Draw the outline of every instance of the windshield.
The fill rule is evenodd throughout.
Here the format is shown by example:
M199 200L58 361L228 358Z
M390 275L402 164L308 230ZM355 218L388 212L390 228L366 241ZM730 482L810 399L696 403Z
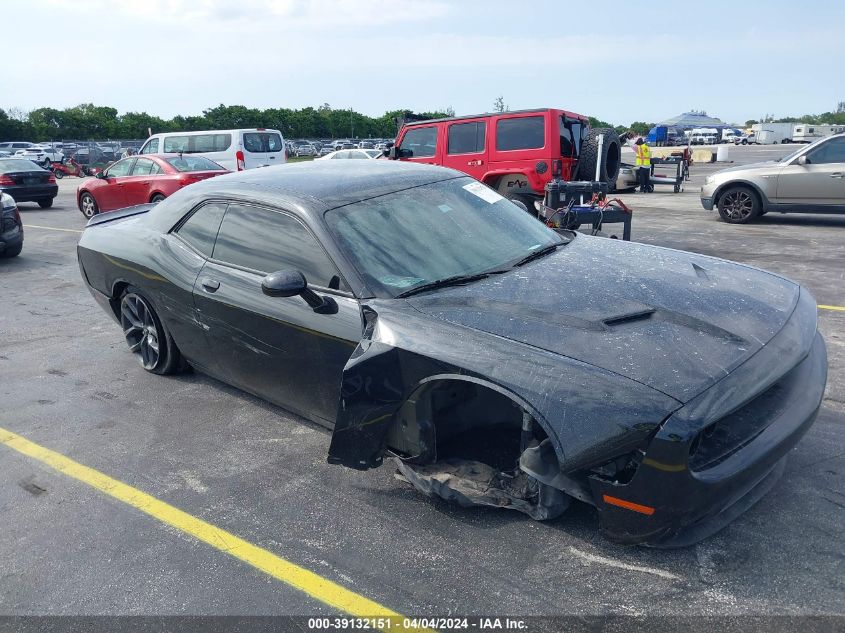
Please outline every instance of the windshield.
M815 141L809 145L803 145L798 149L787 155L777 160L776 162L781 162L786 163L794 159L798 156L806 152L809 148L814 147L827 139L824 137Z
M180 172L209 171L225 171L225 168L210 160L200 156L184 156L180 157L165 158L168 163Z
M20 171L45 171L35 163L28 160L20 159L2 159L0 162L0 173L10 173Z
M565 243L561 237L499 194L470 178L457 178L388 194L328 211L325 217L337 243L367 283L379 296L394 297L417 286L460 275L471 275L508 267L546 246Z

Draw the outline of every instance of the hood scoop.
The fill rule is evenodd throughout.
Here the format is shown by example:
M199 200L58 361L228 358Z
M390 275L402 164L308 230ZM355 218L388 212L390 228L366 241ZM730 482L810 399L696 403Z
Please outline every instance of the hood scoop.
M606 326L611 327L628 322L642 320L650 318L657 310L653 308L648 308L646 309L632 312L602 319L602 323Z

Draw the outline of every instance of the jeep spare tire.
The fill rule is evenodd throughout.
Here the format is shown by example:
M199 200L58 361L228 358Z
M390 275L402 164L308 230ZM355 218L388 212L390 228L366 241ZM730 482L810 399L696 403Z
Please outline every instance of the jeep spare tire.
M581 151L576 175L577 179L584 181L595 181L596 165L600 161L601 167L599 180L607 183L610 188L615 182L619 172L621 161L621 147L618 135L612 128L594 128L590 130L588 138L582 144ZM600 155L599 157L598 136L603 134L604 138Z

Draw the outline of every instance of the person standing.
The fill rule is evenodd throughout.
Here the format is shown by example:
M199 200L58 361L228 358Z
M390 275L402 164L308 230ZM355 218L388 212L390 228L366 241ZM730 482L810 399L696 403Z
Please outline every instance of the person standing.
M640 192L646 193L649 189L650 176L651 170L651 156L649 147L642 137L638 137L634 144L634 148L636 155L636 163L638 180L640 185Z

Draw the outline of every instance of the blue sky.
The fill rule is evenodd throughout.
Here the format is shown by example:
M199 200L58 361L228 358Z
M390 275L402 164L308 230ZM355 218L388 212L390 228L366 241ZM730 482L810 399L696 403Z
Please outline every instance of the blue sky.
M695 107L733 123L770 113L780 116L830 111L845 98L845 2L619 2L431 0L35 0L3 2L4 44L15 51L0 75L0 108L68 107L85 101L164 116L195 114L220 103L260 107L301 107L325 103L374 115L402 107L422 111L452 107L459 115L489 111L500 94L510 108L561 107L623 125L639 119L652 123Z

